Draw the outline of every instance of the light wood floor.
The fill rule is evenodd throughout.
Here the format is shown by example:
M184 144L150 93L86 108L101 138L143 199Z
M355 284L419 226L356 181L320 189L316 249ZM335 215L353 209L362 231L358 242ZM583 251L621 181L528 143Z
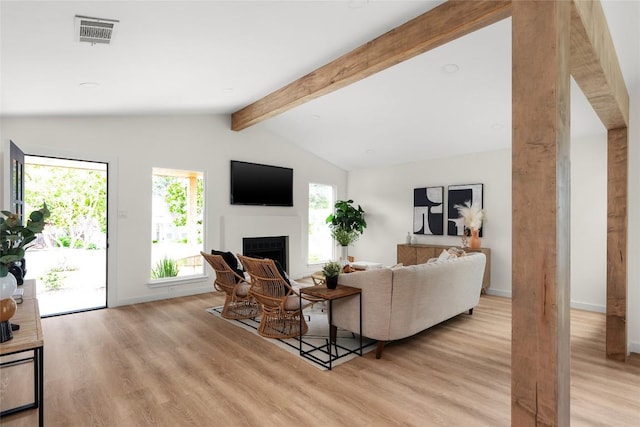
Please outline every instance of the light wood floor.
M332 371L323 371L255 336L205 312L205 308L221 304L224 299L215 293L44 319L45 349L45 425L50 426L295 426L510 426L510 299L483 296L472 317L464 314L411 338L387 345L381 360L376 360L373 352L339 366ZM573 426L640 426L640 359L635 354L626 365L604 359L604 317L600 314L576 311L572 313L572 356L571 416ZM2 419L1 426L35 426L37 421L35 410Z

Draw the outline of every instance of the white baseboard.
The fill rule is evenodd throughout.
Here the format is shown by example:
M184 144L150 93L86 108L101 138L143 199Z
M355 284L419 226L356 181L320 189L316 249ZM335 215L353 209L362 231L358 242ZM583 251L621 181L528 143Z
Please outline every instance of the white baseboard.
M606 311L606 307L601 305L585 303L572 301L570 304L571 308L577 309L594 312L605 313ZM511 298L512 294L510 290L492 289L490 288L486 290L487 295L492 295L502 297Z
M118 300L116 304L109 307L114 307L149 302L169 299L186 296L201 294L214 291L211 284L205 285L194 288L190 287L186 289L180 289L177 287L173 291L161 294L147 295L139 297Z
M510 290L506 290L492 289L490 288L486 290L486 294L489 295L511 298L512 294Z
M628 347L628 351L631 353L636 353L640 354L640 342L629 342Z
M570 304L572 308L577 309L594 312L605 313L606 313L606 308L605 306L587 303L584 303L572 301Z

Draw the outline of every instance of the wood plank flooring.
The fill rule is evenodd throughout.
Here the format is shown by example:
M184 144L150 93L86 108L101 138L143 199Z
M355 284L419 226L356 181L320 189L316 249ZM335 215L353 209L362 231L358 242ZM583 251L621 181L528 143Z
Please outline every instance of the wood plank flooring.
M476 426L510 426L510 300L485 295L471 317L464 314L410 338L387 345L381 360L375 360L375 351L336 367L333 371L323 371L261 339L205 312L206 308L222 304L223 296L215 293L43 319L45 342L45 425L50 426ZM573 426L640 426L640 357L633 355L627 364L605 360L604 337L605 320L602 314L572 311L572 333L571 417ZM36 410L3 418L0 425L10 427L38 425ZM12 378L2 370L2 383L11 391Z

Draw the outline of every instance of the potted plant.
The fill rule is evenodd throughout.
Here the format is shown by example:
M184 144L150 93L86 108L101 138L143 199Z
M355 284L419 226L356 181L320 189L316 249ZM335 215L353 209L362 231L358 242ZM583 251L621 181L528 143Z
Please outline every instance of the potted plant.
M364 218L365 212L359 204L356 209L352 204L355 203L351 199L346 201L342 200L338 200L335 204L335 212L331 214L327 217L326 222L329 226L332 236L342 248L342 253L341 258L343 263L347 264L347 250L348 246L357 240L367 226L367 224Z
M19 215L6 211L1 212L4 217L0 217L0 343L12 339L11 327L9 320L16 311L16 304L12 297L17 288L17 281L13 274L9 274L9 269L13 264L22 260L29 245L36 239L36 235L44 229L46 219L50 214L45 202L42 208L30 214L26 226L23 226Z
M334 261L331 261L324 265L323 270L322 270L325 277L325 283L328 289L335 289L337 286L338 278L342 268L340 264Z

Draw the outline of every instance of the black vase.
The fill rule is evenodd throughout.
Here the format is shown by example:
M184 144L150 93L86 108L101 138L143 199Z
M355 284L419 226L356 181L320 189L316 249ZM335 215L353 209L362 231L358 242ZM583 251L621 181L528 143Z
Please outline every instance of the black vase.
M20 261L16 261L9 264L8 269L9 273L10 273L16 278L17 286L23 285L24 281L24 278L26 274L26 261L23 257Z
M336 289L336 288L338 284L338 276L333 276L335 277L327 277L325 278L326 286L329 289Z

